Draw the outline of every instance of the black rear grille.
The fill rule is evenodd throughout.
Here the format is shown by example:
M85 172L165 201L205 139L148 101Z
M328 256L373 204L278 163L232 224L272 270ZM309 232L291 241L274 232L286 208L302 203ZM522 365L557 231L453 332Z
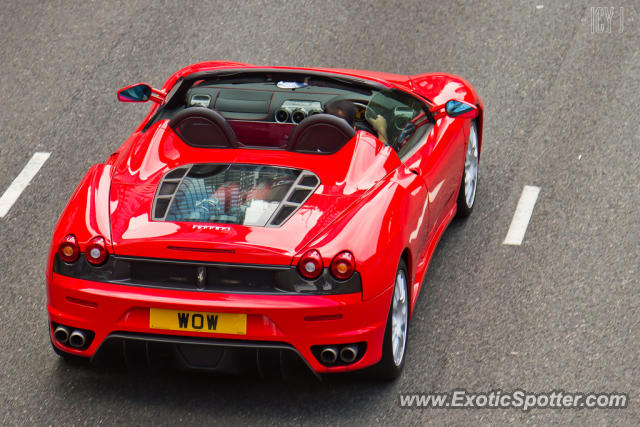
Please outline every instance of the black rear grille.
M132 261L130 281L143 285L177 288L189 290L204 290L224 292L277 292L279 288L278 283L282 280L277 276L290 269L288 267L282 268L261 268L241 266L219 265L202 265L137 261ZM287 292L283 288L280 292Z
M104 265L96 266L89 264L83 254L75 263L70 264L63 261L56 255L54 259L54 273L85 280L135 286L181 290L227 293L284 294L344 294L361 292L362 288L360 274L356 271L347 281L337 281L326 267L318 279L308 280L301 277L295 266L209 263L201 262L118 256L109 256Z

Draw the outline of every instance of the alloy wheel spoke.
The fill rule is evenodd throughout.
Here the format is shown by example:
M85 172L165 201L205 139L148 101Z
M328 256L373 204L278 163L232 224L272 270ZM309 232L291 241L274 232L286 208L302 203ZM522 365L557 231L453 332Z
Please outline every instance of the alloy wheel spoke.
M464 186L465 194L464 194L466 203L469 208L474 204L477 181L478 161L477 132L475 132L475 128L472 127L471 133L468 141L465 159Z
M406 280L404 273L400 272L396 277L396 282L394 288L394 294L392 306L392 347L394 363L398 366L402 363L406 344L406 336L408 316L408 305L406 295Z

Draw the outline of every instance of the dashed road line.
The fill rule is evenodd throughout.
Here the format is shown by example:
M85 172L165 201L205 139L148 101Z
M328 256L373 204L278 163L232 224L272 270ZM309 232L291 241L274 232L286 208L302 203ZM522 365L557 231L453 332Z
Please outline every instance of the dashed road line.
M517 206L508 232L503 242L504 245L521 245L525 235L536 202L540 191L540 187L525 185Z
M47 152L36 152L31 158L19 174L10 185L0 198L0 218L3 218L9 211L13 205L30 182L38 172L39 170L49 157L51 153Z

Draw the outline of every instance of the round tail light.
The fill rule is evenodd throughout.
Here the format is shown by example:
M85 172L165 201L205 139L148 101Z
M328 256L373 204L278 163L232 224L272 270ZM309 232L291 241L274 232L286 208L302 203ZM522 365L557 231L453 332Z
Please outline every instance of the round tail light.
M99 236L90 240L86 247L85 252L85 256L88 262L94 265L99 265L105 262L108 256L105 239Z
M72 233L63 238L62 242L59 244L57 253L59 257L64 261L68 263L73 263L78 259L80 252L76 237Z
M336 279L341 280L346 280L350 278L355 270L355 258L351 253L347 251L343 251L335 256L331 263L330 269L332 274Z
M323 262L322 258L320 254L317 250L312 249L303 254L298 264L298 269L300 274L304 277L308 279L315 279L321 275L323 268Z

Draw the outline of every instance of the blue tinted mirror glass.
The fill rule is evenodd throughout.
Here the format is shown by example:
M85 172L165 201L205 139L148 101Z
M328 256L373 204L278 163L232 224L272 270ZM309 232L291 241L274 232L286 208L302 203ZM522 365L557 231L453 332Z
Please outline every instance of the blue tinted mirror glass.
M464 114L473 111L473 107L469 105L459 101L451 100L447 102L445 107L448 115L451 117L456 117Z
M151 89L148 85L144 84L133 86L123 90L118 93L120 101L139 102L143 102L149 100L151 93Z

